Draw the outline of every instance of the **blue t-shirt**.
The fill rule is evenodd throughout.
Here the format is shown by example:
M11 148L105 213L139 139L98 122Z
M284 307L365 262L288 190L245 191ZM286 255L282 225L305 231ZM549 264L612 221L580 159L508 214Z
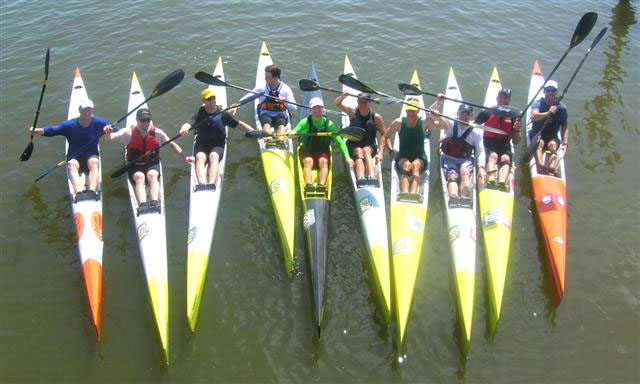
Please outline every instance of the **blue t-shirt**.
M56 125L44 128L44 136L56 136L61 135L65 137L69 144L67 155L67 161L73 155L75 158L86 159L93 155L99 155L98 146L98 140L96 140L87 148L81 153L75 153L89 142L103 135L103 128L110 123L99 117L94 115L89 125L86 129L80 125L77 118L64 121Z
M533 121L533 125L529 135L530 139L540 130L545 123L546 120L551 119L541 134L541 138L557 138L561 126L566 126L568 119L568 113L566 105L561 102L558 105L558 109L554 115L548 118L537 121ZM541 113L547 112L550 108L550 106L546 102L544 98L540 98L533 103L530 110L536 110Z

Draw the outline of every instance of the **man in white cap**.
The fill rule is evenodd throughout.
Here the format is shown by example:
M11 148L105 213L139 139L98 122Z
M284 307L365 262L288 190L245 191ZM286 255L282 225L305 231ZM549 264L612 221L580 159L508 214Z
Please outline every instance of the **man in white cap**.
M307 136L301 136L301 147L299 155L303 165L303 174L306 188L313 188L312 179L312 170L314 166L319 169L318 180L317 188L325 188L328 174L328 168L331 157L331 139L339 147L342 154L349 165L353 167L353 161L349 156L348 150L342 138L338 135L333 135L329 137ZM313 97L309 103L311 113L307 118L300 121L293 130L293 132L302 134L309 133L332 132L337 132L338 130L333 122L328 119L324 114L324 105L323 100L319 97Z
M545 83L544 90L544 96L534 102L531 107L532 122L533 126L531 130L529 139L531 140L535 134L542 129L536 151L536 160L539 170L546 173L555 174L555 170L557 162L557 151L560 147L566 154L569 133L567 128L568 112L565 104L557 102L558 83L554 80L550 80ZM543 160L543 152L551 154ZM559 141L561 136L562 142Z
M43 128L28 128L31 133L48 137L61 135L65 137L69 145L66 156L68 173L76 196L76 201L91 199L100 199L96 192L99 178L99 159L98 138L110 127L109 123L102 118L94 115L94 103L89 99L84 99L79 106L79 117L61 122L57 124ZM86 190L79 177L80 172L88 174L86 181Z

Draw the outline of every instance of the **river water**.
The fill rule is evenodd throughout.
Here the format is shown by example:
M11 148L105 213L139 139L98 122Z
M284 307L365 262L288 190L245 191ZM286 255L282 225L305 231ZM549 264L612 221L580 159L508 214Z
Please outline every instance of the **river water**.
M54 2L6 1L0 2L0 214L0 382L362 382L623 383L640 381L640 235L639 173L640 29L637 22L638 1L552 1L308 2L258 1L200 2L144 1L115 2L62 0ZM392 337L396 328L384 326L368 285L365 251L344 166L335 166L325 314L321 339L315 338L309 277L301 228L296 236L294 276L290 281L283 268L277 231L255 143L232 131L221 207L197 329L191 335L185 317L188 167L169 151L164 160L170 293L170 366L163 366L132 223L125 181L106 176L121 162L120 146L103 145L104 189L104 276L102 341L97 342L91 324L62 169L33 184L34 178L62 158L63 139L36 137L32 159L19 163L42 84L44 53L51 46L50 75L38 126L53 124L65 118L74 70L79 66L97 114L113 121L125 113L132 70L136 72L147 95L165 74L183 67L187 77L176 89L149 102L157 125L173 134L198 106L201 86L192 76L197 70L211 71L219 55L223 57L227 82L251 88L261 42L266 41L274 59L283 69L283 80L295 86L313 59L323 84L338 89L344 54L348 54L360 79L377 90L400 96L395 83L408 81L412 71L417 68L425 91L444 91L449 65L454 67L464 99L481 103L492 67L497 64L503 84L513 89L513 103L524 107L533 60L538 59L547 74L567 48L578 19L589 10L600 14L591 35L571 51L555 77L563 88L598 31L605 26L610 30L590 55L564 100L569 109L570 146L567 163L569 215L566 295L557 310L551 303L542 239L532 212L530 180L526 171L518 173L511 253L500 322L495 333L489 334L484 255L478 246L475 309L469 353L461 352L442 197L432 192L423 253L401 363ZM398 104L378 107L387 125L400 113ZM239 117L252 124L251 108L244 108ZM229 100L237 100L243 93L229 88ZM177 141L188 149L189 137ZM302 92L294 86L297 99L302 101Z

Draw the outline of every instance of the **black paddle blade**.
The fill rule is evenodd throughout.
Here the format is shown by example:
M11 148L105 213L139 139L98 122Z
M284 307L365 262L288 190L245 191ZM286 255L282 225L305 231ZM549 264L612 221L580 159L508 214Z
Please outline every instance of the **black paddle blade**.
M591 31L597 20L598 15L594 12L589 12L584 14L577 25L573 35L570 43L570 47L572 48L581 43Z
M310 91L314 91L319 89L319 85L314 80L308 79L302 79L300 80L299 81L299 88L303 91L307 92Z
M339 76L339 82L361 92L372 93L377 93L377 92L355 78L350 74L343 74Z
M45 81L48 79L49 67L50 52L50 48L48 48L46 53L45 62Z
M20 161L27 161L31 157L34 147L33 141L31 139L30 141L22 153L20 157Z
M156 97L161 95L165 93L173 88L177 85L183 80L185 75L183 69L177 69L169 74L160 81L156 86L151 94L151 97Z
M365 131L363 128L359 127L351 126L349 126L339 130L337 133L344 138L345 138L351 141L360 141L364 135Z
M601 39L606 33L608 31L608 27L604 27L597 36L592 43L589 49L592 50L590 49L594 48Z
M214 76L208 73L200 71L195 74L195 78L200 81L207 84L217 86L225 86L228 85L217 76Z
M405 95L421 95L422 91L416 86L412 84L404 83L399 83L398 85L398 89Z

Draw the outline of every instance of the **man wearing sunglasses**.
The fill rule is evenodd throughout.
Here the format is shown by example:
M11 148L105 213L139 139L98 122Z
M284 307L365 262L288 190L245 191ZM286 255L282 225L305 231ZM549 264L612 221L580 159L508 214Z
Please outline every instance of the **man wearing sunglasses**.
M536 152L536 161L539 169L554 174L557 163L557 156L556 152L560 147L566 154L569 133L567 128L568 112L565 104L557 102L558 83L554 80L550 80L545 83L544 90L544 96L534 102L531 107L531 114L533 127L530 132L530 140L538 132L542 129ZM543 159L543 153L548 153L550 154ZM562 129L560 137L560 128ZM559 141L561 136L562 142Z
M511 139L516 146L521 138L520 134L521 124L519 119L508 117L498 116L483 109L475 118L475 123L497 128L505 131L508 135L501 135L488 131L484 131L483 143L487 154L486 168L487 174L487 183L490 187L504 191L508 191L507 180L510 174L511 163L513 155L511 144ZM496 100L497 106L504 105L509 105L511 100L511 89L507 88L502 88L498 93Z
M151 124L151 112L146 108L139 108L136 114L136 124L113 132L110 126L105 128L107 141L116 140L126 145L126 161L132 161L137 160L128 173L129 179L133 184L140 209L147 206L154 207L159 207L159 196L160 186L158 181L160 166L159 146L170 140L165 132ZM181 156L189 163L194 162L193 157L186 156L180 146L174 142L170 142L169 145L174 152ZM149 196L147 197L146 183L149 187ZM151 150L149 155L139 158Z

